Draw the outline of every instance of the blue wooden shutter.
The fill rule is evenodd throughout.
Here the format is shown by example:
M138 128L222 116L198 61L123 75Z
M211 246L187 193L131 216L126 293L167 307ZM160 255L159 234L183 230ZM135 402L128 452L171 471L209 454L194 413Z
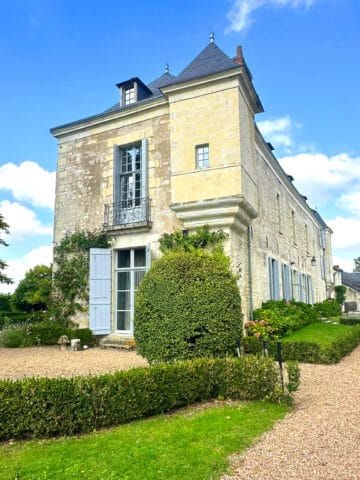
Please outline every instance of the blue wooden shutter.
M116 204L120 203L121 198L120 197L120 166L121 168L120 161L120 150L118 145L114 145L113 162L113 203Z
M291 298L290 276L290 270L288 265L283 264L282 266L283 286L283 298L286 300L290 300Z
M95 248L90 250L90 265L89 298L89 308L90 328L95 335L109 334L111 330L111 249L101 249Z
M273 274L273 269L272 258L269 257L268 259L269 275L269 289L270 299L274 299L274 293Z
M142 188L141 196L144 200L148 195L148 146L148 142L146 138L144 138L141 142L141 165L142 185L141 189Z
M278 261L274 259L273 262L273 269L274 289L274 298L275 300L279 300L280 298L280 293L279 274L279 265Z
M302 275L299 271L298 275L299 291L299 301L302 302L304 301L303 294L303 288Z

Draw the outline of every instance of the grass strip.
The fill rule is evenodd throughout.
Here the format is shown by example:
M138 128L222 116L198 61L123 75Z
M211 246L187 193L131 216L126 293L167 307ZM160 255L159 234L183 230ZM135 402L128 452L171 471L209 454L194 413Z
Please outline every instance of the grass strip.
M289 409L283 405L260 402L228 402L224 405L207 408L190 408L172 415L165 415L78 437L20 442L12 444L3 444L0 448L0 471L2 480L42 480L47 479L136 480L157 480L168 479L189 480L216 479L229 467L227 457L232 453L240 452L251 445L255 438L271 428L275 421L285 416Z

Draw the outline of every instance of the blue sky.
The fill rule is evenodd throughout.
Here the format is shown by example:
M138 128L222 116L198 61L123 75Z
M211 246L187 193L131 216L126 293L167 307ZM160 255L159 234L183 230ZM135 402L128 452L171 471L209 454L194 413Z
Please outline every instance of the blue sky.
M0 55L2 66L0 78L0 209L10 225L9 248L1 247L0 257L9 263L7 273L17 281L34 265L51 262L52 228L55 174L57 155L56 142L49 133L49 128L100 112L117 102L119 92L114 84L138 75L146 84L163 73L165 64L169 63L171 73L177 74L207 45L210 32L215 32L215 43L229 56L235 56L237 45L242 45L246 61L253 75L254 84L266 111L256 117L265 139L274 145L277 157L287 172L295 177L295 184L312 207L316 207L334 231L333 240L334 262L349 272L353 267L353 258L360 255L360 142L358 114L360 103L360 2L353 0L170 0L130 2L119 0L0 0ZM3 284L0 291L8 291Z

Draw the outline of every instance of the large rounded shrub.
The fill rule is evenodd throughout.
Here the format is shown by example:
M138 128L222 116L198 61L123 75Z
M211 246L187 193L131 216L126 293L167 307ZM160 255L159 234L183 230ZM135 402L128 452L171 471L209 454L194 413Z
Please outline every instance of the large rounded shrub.
M170 251L154 263L142 282L136 295L134 334L139 353L151 362L182 360L197 357L216 357L234 354L237 342L242 333L241 304L235 277L230 272L229 261L223 253L212 254L199 250L194 252Z

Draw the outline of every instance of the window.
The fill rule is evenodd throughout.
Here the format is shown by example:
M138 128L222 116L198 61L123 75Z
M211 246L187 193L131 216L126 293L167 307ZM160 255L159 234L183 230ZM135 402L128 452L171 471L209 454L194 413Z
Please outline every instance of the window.
M146 248L132 248L134 249L117 250L116 277L116 330L119 332L126 332L131 333L133 330L133 324L135 297L138 287L146 272Z
M309 238L308 229L308 225L305 224L305 240L306 250L308 254L309 252Z
M120 201L122 208L130 208L140 205L141 193L141 148L140 144L128 146L120 149Z
M135 102L135 88L133 84L125 87L123 87L123 105L127 105L131 104Z
M199 145L195 147L196 159L196 168L205 168L209 167L209 147L208 143L203 145Z

